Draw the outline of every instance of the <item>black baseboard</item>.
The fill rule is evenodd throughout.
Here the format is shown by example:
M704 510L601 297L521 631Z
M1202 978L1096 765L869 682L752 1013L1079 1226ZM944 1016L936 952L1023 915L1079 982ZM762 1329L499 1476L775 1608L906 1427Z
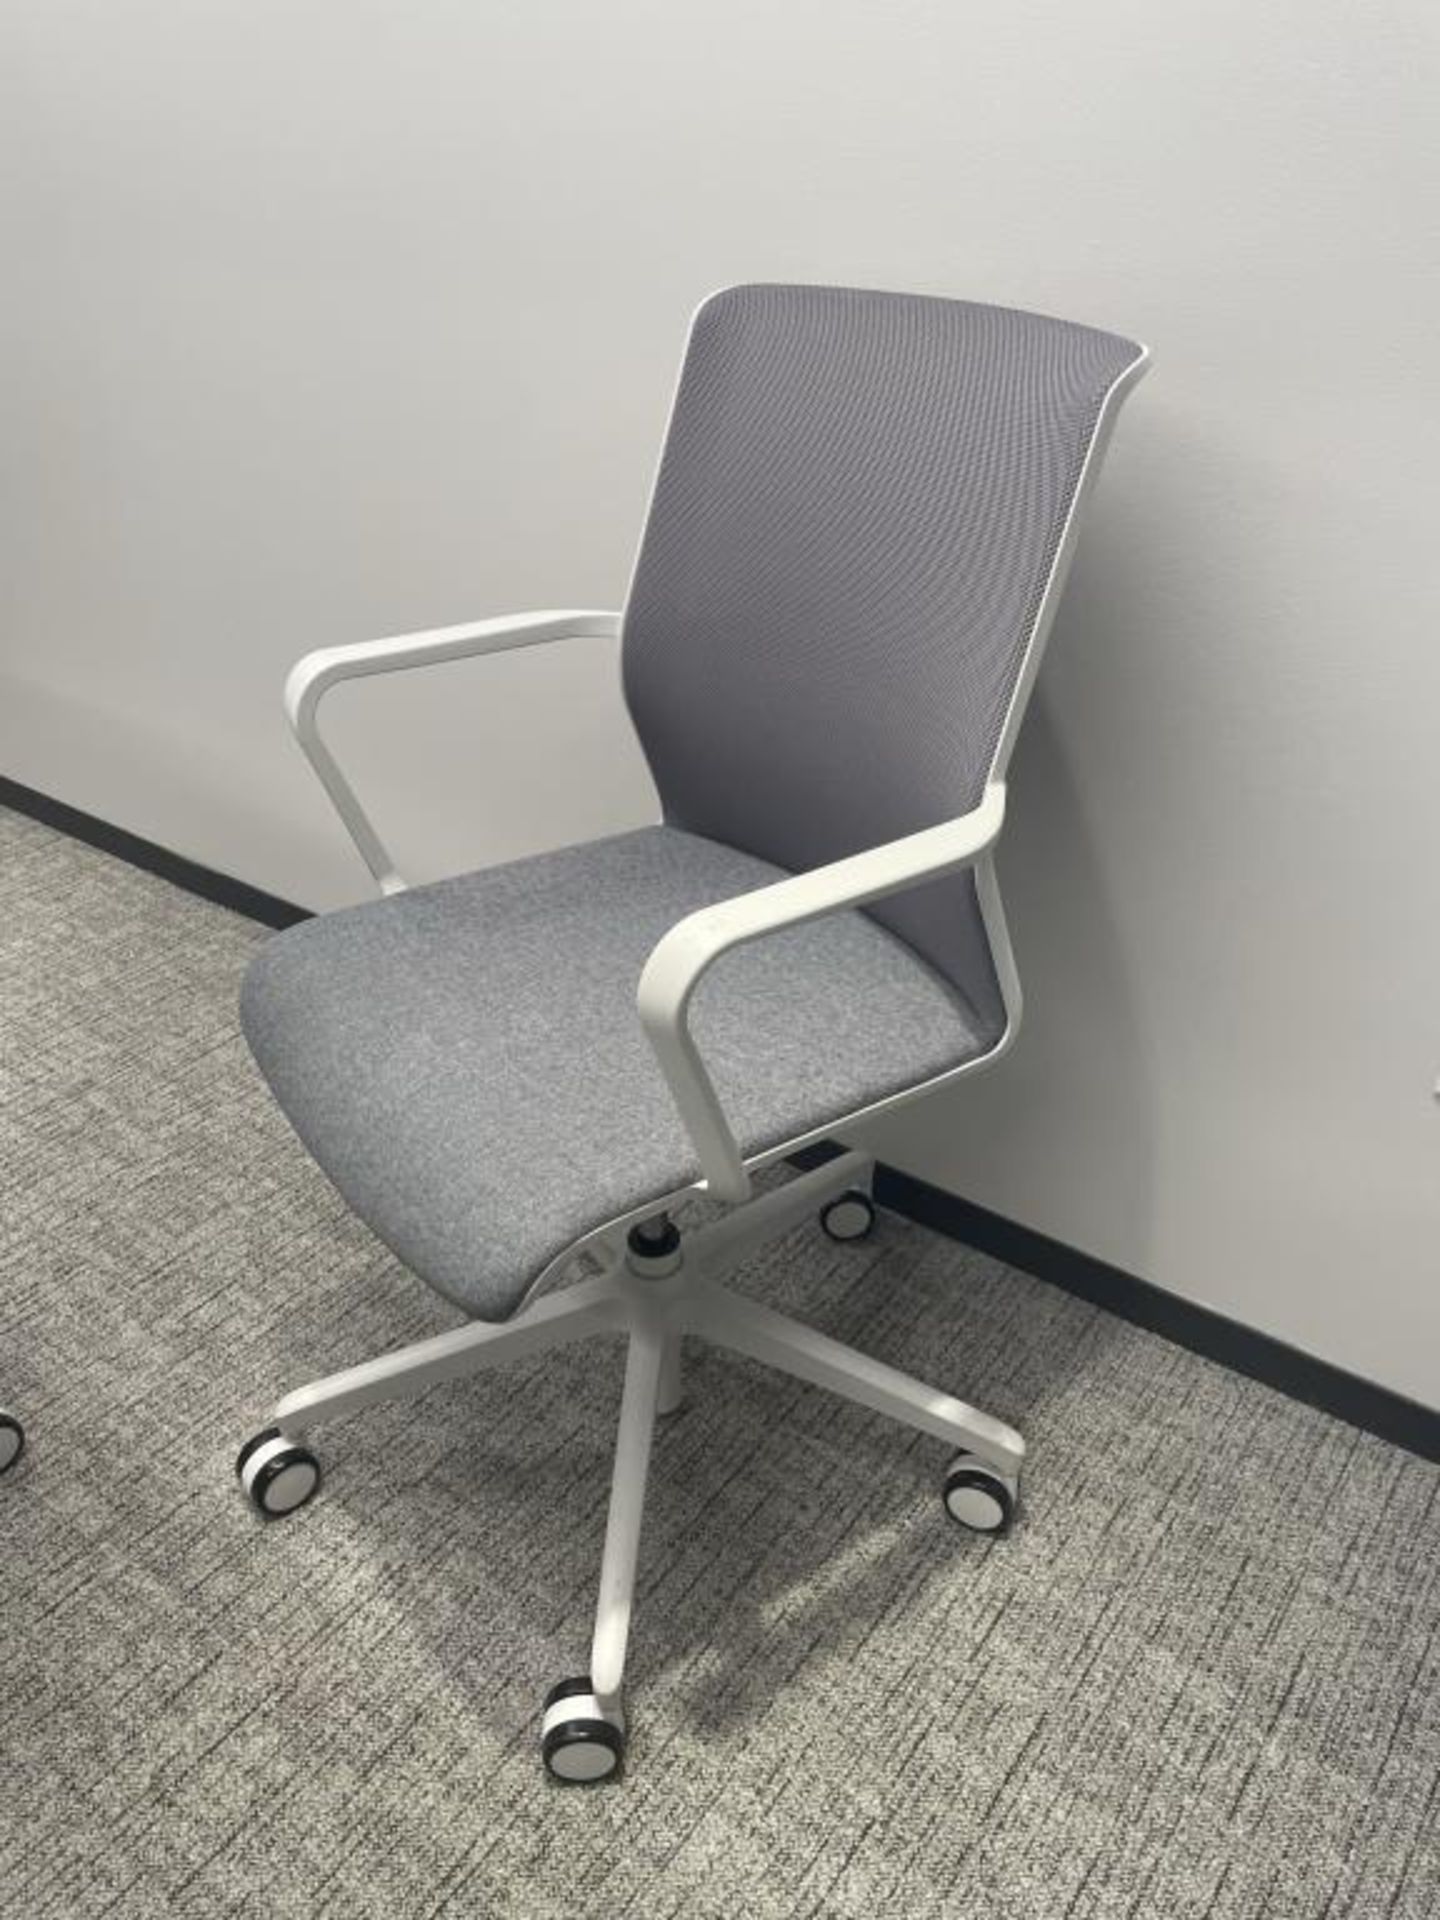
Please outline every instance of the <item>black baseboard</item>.
M1183 1347L1430 1460L1440 1462L1440 1413L1075 1249L883 1164L876 1172L876 1197L883 1205L942 1234L1036 1276ZM0 803L206 899L275 929L289 927L309 917L308 911L1 776ZM818 1165L842 1149L825 1143L796 1156L796 1165Z
M0 775L0 804L168 881L186 891L273 928L284 929L310 917L309 912L249 884L196 863L157 844Z
M1158 1333L1178 1345L1430 1460L1440 1462L1440 1413L1182 1297L903 1172L882 1165L877 1167L875 1193L881 1204L918 1223L1081 1297L1129 1322ZM827 1147L796 1157L807 1164L818 1164L838 1149Z

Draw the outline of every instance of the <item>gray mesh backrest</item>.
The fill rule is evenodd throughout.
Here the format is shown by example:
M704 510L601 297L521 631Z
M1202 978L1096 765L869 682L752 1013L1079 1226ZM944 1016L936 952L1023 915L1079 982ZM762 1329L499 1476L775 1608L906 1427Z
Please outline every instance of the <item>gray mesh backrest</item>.
M935 298L825 287L753 284L714 295L695 319L624 624L625 693L670 823L802 870L965 812L980 799L1102 401L1141 349L1126 339L1030 313ZM872 910L959 986L982 1014L995 1006L993 979L969 877L928 884Z

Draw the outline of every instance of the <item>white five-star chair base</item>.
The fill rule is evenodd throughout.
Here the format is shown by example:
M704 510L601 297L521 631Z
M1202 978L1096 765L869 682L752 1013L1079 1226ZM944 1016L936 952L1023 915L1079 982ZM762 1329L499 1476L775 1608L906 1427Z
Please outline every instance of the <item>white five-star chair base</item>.
M545 1702L542 1753L551 1776L563 1782L595 1782L619 1774L626 1739L622 1687L652 1436L657 1416L674 1412L682 1399L681 1340L691 1334L835 1392L957 1449L943 1480L943 1504L954 1519L976 1532L1004 1532L1015 1510L1025 1443L1013 1429L979 1410L722 1285L723 1278L746 1256L813 1213L839 1241L864 1237L873 1222L870 1157L850 1151L755 1198L714 1223L684 1235L663 1217L584 1243L603 1268L598 1275L541 1298L506 1323L475 1322L287 1394L274 1408L270 1426L242 1449L237 1471L256 1510L276 1518L306 1504L320 1485L320 1464L299 1441L313 1426L373 1402L416 1393L433 1384L597 1334L627 1333L628 1353L589 1670L583 1677L560 1682Z

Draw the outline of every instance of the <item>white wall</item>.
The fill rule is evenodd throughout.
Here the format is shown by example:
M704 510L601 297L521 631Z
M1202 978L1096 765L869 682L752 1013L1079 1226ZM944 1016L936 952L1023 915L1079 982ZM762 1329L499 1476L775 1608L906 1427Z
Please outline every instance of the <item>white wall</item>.
M360 896L362 876L281 730L282 671L304 647L529 605L615 604L622 593L685 321L698 296L730 279L790 277L890 285L1032 305L1141 335L1157 361L1123 421L1014 777L1016 807L1003 866L1030 1003L1028 1032L1000 1072L888 1133L885 1150L926 1177L1425 1401L1440 1397L1440 799L1434 424L1440 394L1435 13L1423 0L1359 10L1344 0L972 7L945 0L613 0L207 1L17 0L4 13L0 108L11 283L0 322L15 397L4 439L0 764L10 775L280 893L320 906ZM646 818L653 796L622 728L611 657L596 646L565 659L501 661L336 697L337 735L410 864L427 873Z

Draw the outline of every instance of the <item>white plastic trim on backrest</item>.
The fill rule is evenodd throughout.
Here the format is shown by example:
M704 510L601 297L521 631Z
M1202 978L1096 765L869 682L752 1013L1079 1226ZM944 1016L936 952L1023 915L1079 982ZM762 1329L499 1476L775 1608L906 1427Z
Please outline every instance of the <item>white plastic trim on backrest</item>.
M1139 354L1114 381L1104 395L1028 639L991 764L989 778L1003 780L1034 685L1073 560L1084 511L1097 480L1119 408L1127 394L1149 368L1150 350L1139 342Z

